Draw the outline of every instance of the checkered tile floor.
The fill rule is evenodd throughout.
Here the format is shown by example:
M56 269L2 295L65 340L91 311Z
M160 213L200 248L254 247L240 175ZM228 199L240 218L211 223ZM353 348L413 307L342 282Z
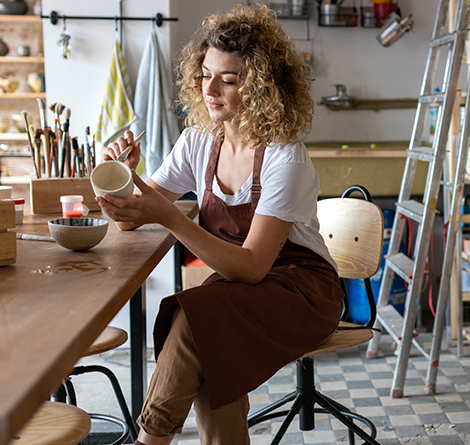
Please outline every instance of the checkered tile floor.
M389 395L396 359L392 342L388 335L382 335L379 358L372 360L365 359L366 345L316 356L316 388L354 411L371 419L377 428L377 441L383 445L470 445L470 344L464 344L464 357L457 358L455 348L450 347L441 354L436 394L427 394L425 390L426 375L428 362L419 352L413 349L408 366L404 398L392 399ZM296 418L282 440L281 445L325 444L348 444L348 432L340 422L325 414L316 414L316 430L304 432L299 430ZM266 383L250 394L251 410L255 411L293 391L295 387L295 364L290 364L281 370ZM91 412L103 412L120 416L118 412L108 412L112 403L107 402L111 390L97 380L93 387L94 398L88 398L78 405ZM107 352L108 364L117 374L127 399L129 398L128 379L128 352L118 351ZM278 419L257 425L250 429L252 445L269 445L283 419ZM173 443L179 445L200 445L193 411L191 412L182 434L177 436ZM90 382L82 381L83 392L89 396ZM155 364L149 362L149 377ZM426 340L431 340L430 334L422 334ZM357 438L357 444L362 443L362 439ZM90 357L84 360L94 360Z
M379 359L365 360L366 345L321 355L316 358L316 387L326 395L373 421L377 429L377 440L380 444L441 445L470 445L470 346L464 346L467 357L457 358L451 349L444 352L441 356L436 394L427 394L425 390L426 375L428 362L421 354L413 350L408 366L404 398L392 399L389 395L396 359L389 335L382 335ZM348 443L348 431L340 422L325 414L316 414L316 430L305 432L300 431L296 419L280 443L288 445ZM282 369L266 383L250 394L251 407L253 412L295 390L295 364L290 364ZM268 445L283 420L279 419L254 426L250 431L252 445ZM189 425L177 439L177 445L199 445L194 419L188 419ZM358 444L363 441L357 437Z

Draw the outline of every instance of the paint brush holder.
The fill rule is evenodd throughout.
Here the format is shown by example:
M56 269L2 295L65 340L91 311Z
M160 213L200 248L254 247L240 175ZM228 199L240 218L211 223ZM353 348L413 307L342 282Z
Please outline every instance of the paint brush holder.
M15 232L7 230L16 227L15 218L15 205L13 201L0 201L0 266L5 266L16 262L16 233Z
M101 210L98 204L95 200L95 195L88 176L83 178L41 178L39 179L31 178L31 211L35 214L40 214L61 213L63 209L59 198L63 195L82 195L84 204L92 211L99 211Z

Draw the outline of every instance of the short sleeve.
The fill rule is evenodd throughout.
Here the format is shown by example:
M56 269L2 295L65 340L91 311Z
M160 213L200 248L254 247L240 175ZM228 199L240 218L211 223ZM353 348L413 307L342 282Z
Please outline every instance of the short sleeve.
M177 141L173 149L166 158L158 170L152 175L151 179L166 190L175 193L182 194L196 190L196 180L190 160L190 143L186 133L184 131Z
M319 181L318 176L312 165L304 162L293 162L291 163L279 164L269 170L264 177L264 181L262 176L262 190L261 197L256 210L256 213L263 215L276 217L282 220L292 222L296 221L305 224L310 224L316 210L316 203L319 187Z

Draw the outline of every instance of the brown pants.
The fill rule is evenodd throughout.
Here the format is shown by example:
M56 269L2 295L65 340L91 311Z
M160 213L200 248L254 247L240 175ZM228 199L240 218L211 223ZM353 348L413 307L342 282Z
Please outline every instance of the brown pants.
M172 327L157 361L142 412L137 422L148 434L159 437L173 435L181 432L185 420L194 401L199 434L202 445L245 445L250 443L248 431L247 419L249 404L247 395L232 403L215 410L210 410L204 380L192 337L184 312L178 308L173 319Z

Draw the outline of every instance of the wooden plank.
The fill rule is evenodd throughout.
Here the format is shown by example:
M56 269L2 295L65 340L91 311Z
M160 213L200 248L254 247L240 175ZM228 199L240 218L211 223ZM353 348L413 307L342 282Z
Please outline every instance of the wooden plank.
M0 22L31 22L40 24L43 22L42 21L41 17L34 15L0 15Z

